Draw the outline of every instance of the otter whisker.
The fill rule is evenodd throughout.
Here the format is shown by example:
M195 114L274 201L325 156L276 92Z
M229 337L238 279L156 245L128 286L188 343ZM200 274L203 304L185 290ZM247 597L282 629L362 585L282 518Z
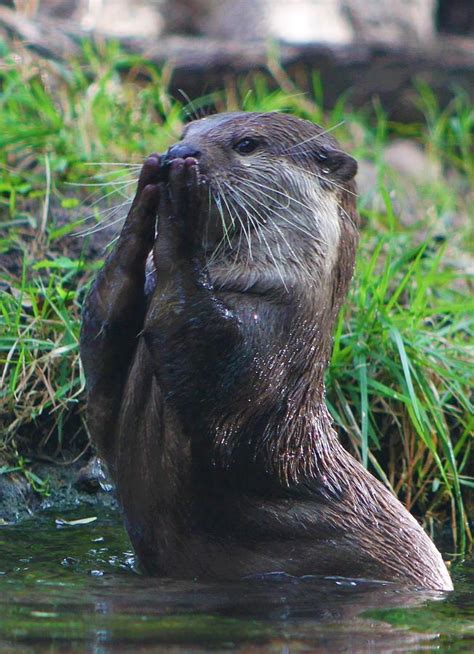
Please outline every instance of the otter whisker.
M228 237L222 203L223 193L217 180L214 180L217 187L212 189L212 195L221 220L224 235L217 244L208 261L208 265L214 264L218 256L221 256L221 250L225 251L224 245L227 239L231 250L233 247ZM229 217L233 220L233 216Z
M103 166L128 167L132 168L141 169L143 164L139 163L133 163L111 162L88 162L83 165L92 166Z
M269 255L274 264L277 273L281 280L283 286L286 292L288 292L288 287L285 280L284 275L282 274L280 266L278 264L271 248L269 245L264 233L264 225L259 224L261 236L266 246Z
M250 220L246 225L241 216L241 211L238 210L240 206L233 194L229 192L227 199L229 206L236 218L236 221L240 227L238 240L235 254L232 265L234 269L243 262L241 255L243 247L242 245L243 241L243 235L247 246L245 264L253 260L252 246L251 227ZM228 191L231 191L231 187L227 186Z
M355 228L357 228L357 226L354 221L352 216L346 211L340 203L337 203L338 208L346 217L349 221L354 227Z
M273 263L276 271L281 280L283 286L288 293L288 288L283 274L279 265L267 240L265 236L264 231L265 222L263 219L257 223L257 229L264 243L269 256ZM245 205L242 206L248 217L250 218L251 214Z
M125 199L121 202L113 205L104 209L100 209L97 207L96 211L100 211L100 215L103 216L108 213L113 212L119 209L132 203L132 197L128 195L122 195ZM91 218L96 216L96 212L90 214L86 219ZM99 203L95 203L87 208L93 208Z
M125 185L138 181L138 171L129 171L125 174L120 174L120 178L116 176L118 171L114 170L104 173L98 173L91 176L90 180L97 180L97 182L93 181L89 183L87 181L82 185L86 187L89 186L119 186L121 182ZM107 181L112 180L114 181Z
M304 261L304 253L300 253L299 257L286 237L282 229L273 221L270 225L261 215L257 208L252 203L247 201L249 207L261 220L261 227L259 233L266 229L272 234L272 229L276 229L280 235L283 243L285 244L289 252L293 256L295 263L299 268L305 271L308 275L308 277L314 280L315 278L310 270L305 263L303 266L300 261ZM280 260L288 264L288 259L282 255L280 244L277 241L277 248L280 256ZM258 199L248 194L253 200L258 202ZM265 210L268 210L268 206L262 205Z
M286 154L290 153L296 148L300 147L300 146L315 140L319 139L324 136L340 127L345 124L346 120L342 120L329 128L323 130L319 133L295 144L294 144L282 152Z
M127 200L131 200L131 196L125 193L120 189L113 189L105 194L100 196L87 206L89 210L95 207L108 198L113 195L117 194L121 196ZM84 200L84 203L89 199L93 197L96 192ZM96 214L90 214L93 216Z
M225 250L226 249L222 247L225 242L225 237L222 237L215 247L210 256L208 259L207 264L209 266L213 264L221 255L221 250Z
M249 231L248 234L244 223L240 216L240 212L237 207L243 208L240 203L236 199L231 186L225 182L224 185L226 186L229 196L227 199L229 211L230 211L233 217L235 212L236 220L240 226L238 242L235 249L235 253L229 266L226 277L224 279L224 284L232 276L238 265L242 263L241 259L242 235L244 234L246 239L248 248L247 253L252 261L253 255L251 254L252 250L250 231L250 226L248 227ZM250 258L247 255L247 264Z
M233 225L239 224L241 227L241 222L237 212L229 197L229 200L223 191L222 193L223 199L230 217ZM233 243L229 243L231 252L234 249L233 266L235 267L239 257L242 244L242 237L243 231L241 228L239 231L239 237L236 248Z
M248 233L243 222L240 218L239 212L236 211L241 227L241 231L243 231L245 235L247 242L249 255L251 261L253 257L252 252L251 226L255 227L253 218L250 219L248 226ZM229 199L233 199L237 205L245 209L235 196L232 188L226 181L224 184L228 190L230 195Z
M238 243L237 244L235 255L233 258L233 261L231 270L235 269L240 261L240 258L242 246L242 235L244 235L247 242L248 252L250 251L250 259L252 259L251 252L251 246L250 225L248 233L242 220L234 199L230 194L228 198L227 196L227 201L229 206L229 210L232 209L235 216L236 221L240 226ZM248 262L248 256L247 259Z
M240 191L238 188L227 183L226 185L231 196L237 205L245 211L245 202ZM250 224L254 229L257 227L258 223L252 215L248 216Z
M133 179L129 179L124 181L123 179L115 181L93 182L86 182L82 183L78 182L65 182L65 185L79 187L93 187L116 186L120 186L125 187L137 182L136 181L138 180L134 177Z
M100 215L104 216L104 215L108 213L113 212L122 207L132 203L132 199L131 196L123 194L124 199L121 203L113 205L104 209L99 209L98 205L100 201L96 201L88 206L87 208L92 209L96 208L94 212L87 215L82 221L88 220L97 216L96 212L100 211ZM104 196L104 199L110 195Z
M308 254L304 249L300 249L297 253L286 236L286 234L291 234L294 227L300 229L301 225L296 225L284 216L280 214L261 202L259 198L254 196L247 192L247 196L253 200L257 204L268 214L269 211L289 225L290 229L285 231L278 225L278 221L273 221L269 224L268 220L262 219L261 215L255 205L250 202L247 202L256 216L261 218L262 224L271 236L274 228L280 235L283 244L285 244L289 254L293 257L295 269L302 271L310 279L316 282L319 278L319 270L310 266ZM321 245L327 246L326 242L312 234L310 242ZM288 263L288 258L284 257L285 262Z
M310 238L315 240L323 245L327 245L327 242L315 234L311 232L305 227L298 223L292 220L285 215L276 211L271 207L262 202L258 197L254 196L254 200L258 202L265 210L270 212L280 219L285 222L291 227L297 229ZM246 183L244 180L242 183L249 188L255 191L256 193L261 194L268 198L273 199L269 195L253 187L252 183ZM312 214L314 210L313 208Z
M285 216L263 202L257 195L252 195L252 199L260 205L265 211L269 211L279 218L286 222L293 227L295 227L301 231L307 236L313 238L314 235L306 229L297 223L292 221ZM253 187L252 184L247 184L244 182L245 186L247 186L254 191L258 192L258 190ZM260 193L269 199L273 199L269 195L265 193ZM277 203L277 209L283 206ZM284 206L282 207L285 209L288 207Z
M288 243L284 236L283 231L277 226L275 226L276 229L281 236L283 242L285 242L288 249L294 260L294 265L300 272L303 271L305 279L308 279L314 282L318 281L317 280L316 270L311 270L310 266L306 263L303 252L299 256L292 247ZM279 243L276 244L282 257L281 248Z
M191 120L197 119L201 119L206 117L205 111L204 111L203 107L196 107L195 103L191 99L187 93L182 89L178 89L178 93L186 100L187 104L182 107L183 111L185 112L187 117ZM187 108L188 104L191 109L191 113L187 111Z
M256 235L259 242L261 241L258 228L259 226L258 215L256 217L248 213L246 209L245 202L245 197L243 197L240 189L233 187L229 187L230 192L232 193L236 203L245 211L247 219L249 220L250 225L253 229ZM250 233L250 227L249 229L249 235ZM250 244L251 247L251 241Z
M79 232L73 234L73 236L80 236L82 237L91 235L97 233L106 229L109 227L119 223L124 220L124 216L119 216L121 217L115 219L115 220L111 221L106 224L102 223L92 228Z
M272 186L268 186L268 178L264 177L260 174L256 174L254 179L250 180L264 190L269 192L269 196L274 202L278 202L280 207L285 209L290 207L292 202L293 202L311 212L315 208L311 205L305 203L298 199L295 195L291 195L285 187L272 181ZM301 184L298 182L298 188L295 189L295 192L301 190ZM272 195L273 192L279 197L275 199ZM284 205L283 203L283 198L287 201Z
M209 236L209 225L211 217L212 196L212 192L210 184L208 187L208 214L206 224L206 231L205 235L202 239L202 242L204 245L207 244Z
M235 228L235 223L234 218L229 208L226 197L225 193L223 193L218 181L217 184L219 189L220 195L227 209L230 218L232 223L232 228ZM224 235L231 249L232 245L230 238L227 224L222 213L221 215L222 225L224 231Z
M283 209L289 209L291 205L292 197L288 192L288 189L281 185L276 180L272 180L272 186L268 186L268 177L262 175L257 171L251 180L244 180L257 184L261 184L266 190L270 191L270 198L274 202L278 202L278 206ZM272 191L281 197L277 198L271 196Z
M118 186L122 185L127 186L138 181L139 172L141 168L140 164L136 168L130 169L115 169L108 171L94 173L88 179L92 181L76 182L66 182L65 184L69 186L84 187Z
M120 232L119 234L109 241L104 248L105 250L112 247L120 238Z
M277 214L290 225L298 229L311 238L316 240L322 244L327 246L328 244L327 240L308 231L307 225L302 226L301 223L293 221L288 217L288 214L283 215ZM315 217L315 210L318 208L315 205L311 206L301 202L290 196L295 203L307 209L311 216ZM318 196L318 203L330 211L330 207L328 202L324 196ZM254 189L257 193L269 198L278 203L277 208L284 206L264 191ZM260 188L265 188L271 189L265 185L259 184ZM299 212L295 212L293 215L299 216ZM255 180L252 180L251 184L255 184ZM268 210L273 210L270 206ZM285 204L284 208L286 208Z
M131 196L127 193L123 192L120 188L114 188L105 194L100 194L100 189L95 190L83 198L82 203L82 207L86 207L86 210L90 211L105 201L109 197L117 194L124 198L127 201L131 200ZM96 211L93 211L82 218L77 222L86 222L86 221L97 217ZM101 214L111 209L110 208L106 210L101 210ZM112 210L117 206L113 205Z
M305 168L305 173L317 178L323 181L328 184L333 186L338 189L355 197L358 197L358 193L351 190L343 186L338 184L333 180L323 175L310 171Z
M257 201L258 204L262 204L256 198L247 193L246 199L248 207L255 213L258 218L260 218L260 222L257 220L257 229L259 236L261 236L261 232L269 227L268 222L264 218L259 211L252 202L251 200ZM272 227L275 227L280 234L284 243L287 247L290 252L294 255L295 254L288 240L281 229L274 223L272 223ZM249 212L249 217L253 214ZM280 253L281 255L281 249L279 249Z
M289 199L296 204L313 213L314 208L302 202L293 196L291 196L286 193L279 191L275 188L270 187L267 185L257 182L253 178L251 183L267 191L274 192L284 197ZM266 197L268 197L273 200L274 200L271 194L263 193Z
M77 222L83 223L94 218L99 218L96 226L101 226L101 229L104 229L110 225L116 224L118 222L125 219L125 212L115 221L110 222L110 219L114 217L119 211L125 207L130 206L132 201L129 197L123 202L112 206L106 209L100 211L99 217L96 212L90 214ZM74 236L83 236L89 233L90 228L89 227L81 231L79 231L72 234Z

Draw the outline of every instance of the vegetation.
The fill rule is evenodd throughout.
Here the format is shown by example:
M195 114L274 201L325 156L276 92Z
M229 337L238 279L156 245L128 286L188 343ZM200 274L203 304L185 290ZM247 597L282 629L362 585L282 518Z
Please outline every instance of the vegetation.
M472 314L468 310L469 287L465 267L470 185L474 175L472 148L474 115L467 97L460 90L449 106L441 111L429 88L420 84L416 89L424 119L420 124L402 125L390 123L377 103L365 111L351 110L348 97L326 112L319 78L314 79L314 101L298 93L275 64L280 90L271 92L262 78L191 105L167 97L166 73L109 45L99 50L85 42L82 58L66 68L24 53L12 55L4 44L0 76L0 209L2 218L0 237L0 456L6 463L0 470L25 469L24 456L79 454L88 444L82 416L84 381L77 353L80 306L93 273L99 268L105 242L112 240L126 211L141 160L151 151L163 151L177 136L186 118L212 103L218 110L287 110L330 127L342 143L373 172L373 191L359 197L363 226L355 280L338 326L331 366L327 376L328 401L346 444L426 522L449 515L456 544L462 550L470 536L466 508L474 486L472 420L469 399L470 375L469 342L472 336ZM386 148L394 137L410 138L421 146L434 173L413 183L394 174L385 161Z

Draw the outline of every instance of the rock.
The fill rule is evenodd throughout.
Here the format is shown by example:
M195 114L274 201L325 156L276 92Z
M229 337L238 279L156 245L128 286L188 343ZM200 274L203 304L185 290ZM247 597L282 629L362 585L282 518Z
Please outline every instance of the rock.
M92 494L102 491L108 492L113 489L113 485L105 468L100 458L94 455L85 466L78 471L74 486L77 490Z
M4 524L16 521L31 514L33 510L38 508L40 503L34 492L24 476L15 472L0 474L0 519Z
M434 181L439 178L440 173L439 164L436 164L427 154L421 145L412 140L405 139L401 139L391 143L385 148L383 156L384 162L401 176L418 184L428 183Z
M418 221L426 212L426 207L420 204L419 191L419 186L432 183L439 179L442 174L439 165L430 158L420 144L409 140L399 139L387 145L383 152L383 163L387 165L383 171L385 187L390 196L394 211L401 223L408 225ZM357 179L358 192L363 206L371 210L382 214L386 212L385 200L379 191L379 172L377 166L374 162L366 160L359 160Z
M368 43L391 44L391 45L409 43L410 45L428 43L435 37L436 32L434 23L435 13L435 0L379 0L370 4L370 9L366 0L340 0L336 2L347 15L353 30L355 39Z
M358 170L356 179L357 183L358 195L363 199L365 204L372 206L373 201L376 194L377 186L377 166L372 161L364 160L358 160Z
M371 5L368 12L366 0L225 0L218 2L211 0L168 0L161 9L165 33L202 35L213 38L247 41L278 39L287 43L326 43L334 45L348 44L354 42L397 44L405 42L412 44L429 42L435 34L434 17L435 0L379 0Z

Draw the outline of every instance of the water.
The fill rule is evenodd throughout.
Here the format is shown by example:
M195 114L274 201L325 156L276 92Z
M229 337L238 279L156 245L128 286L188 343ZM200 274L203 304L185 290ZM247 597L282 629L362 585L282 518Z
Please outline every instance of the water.
M134 572L134 560L118 514L105 512L89 523L67 524L57 518L71 521L94 515L89 513L46 513L16 525L0 527L0 653L129 653L174 652L199 653L204 651L249 653L272 652L447 652L451 653L474 652L474 559L453 565L454 593L406 592L395 585L310 577L299 579L276 575L229 584L207 584L146 578Z

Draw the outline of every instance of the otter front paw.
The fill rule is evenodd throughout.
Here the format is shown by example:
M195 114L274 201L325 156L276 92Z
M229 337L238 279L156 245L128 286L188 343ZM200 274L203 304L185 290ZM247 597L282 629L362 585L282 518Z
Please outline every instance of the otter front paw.
M145 248L148 252L143 252L145 258L151 249L154 241L156 216L159 202L158 187L162 173L160 163L160 155L156 154L152 154L145 161L140 173L136 193L121 233L121 241L131 236L145 244Z
M204 255L203 241L206 218L206 213L203 209L203 201L207 191L207 182L201 175L199 171L199 165L196 159L189 157L174 159L169 165L167 173L168 181L161 184L158 230L158 236L155 246L154 255L157 268L167 267L171 264L181 259L199 259Z

